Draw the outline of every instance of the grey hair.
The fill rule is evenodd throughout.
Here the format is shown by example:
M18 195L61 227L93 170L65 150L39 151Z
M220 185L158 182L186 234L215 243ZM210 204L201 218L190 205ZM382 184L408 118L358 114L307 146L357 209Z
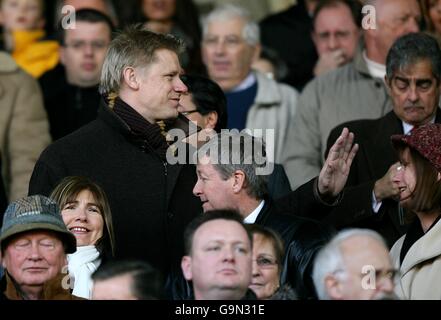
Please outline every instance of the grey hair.
M156 61L156 51L162 49L173 51L178 55L182 53L184 49L184 45L182 41L169 34L159 34L146 30L142 25L138 24L127 28L122 32L110 43L108 51L104 61L102 69L100 86L99 90L101 94L106 94L112 92L119 93L120 86L123 76L123 72L126 67L143 68Z
M245 187L249 195L257 199L262 199L268 194L267 189L267 175L261 175L257 174L257 169L265 167L267 161L264 142L260 139L243 132L239 132L236 130L223 130L198 150L197 155L199 160L206 156L210 159L210 163L220 175L222 179L227 180L238 170L242 171L245 175Z
M252 19L250 12L244 8L237 5L231 4L224 4L217 7L213 10L205 17L202 20L203 36L206 37L208 30L208 25L215 21L227 21L236 18L238 18L244 21L245 25L242 31L242 36L247 43L251 45L256 45L260 43L260 30L258 24L254 21Z
M441 51L436 39L429 35L421 32L419 33L413 33L405 35L396 40L389 51L386 61L386 74L389 81L393 78L396 72L410 65L423 60L429 60L431 63L433 76L437 79L438 83L441 78Z
M346 269L341 248L342 243L348 239L354 237L369 237L381 243L387 248L387 246L382 236L373 230L366 229L350 228L352 229L347 229L340 232L331 239L329 243L324 246L317 254L314 260L313 271L312 277L319 300L329 300L330 298L327 292L325 284L325 279L327 275L332 274L338 271L343 271L342 275L344 278Z

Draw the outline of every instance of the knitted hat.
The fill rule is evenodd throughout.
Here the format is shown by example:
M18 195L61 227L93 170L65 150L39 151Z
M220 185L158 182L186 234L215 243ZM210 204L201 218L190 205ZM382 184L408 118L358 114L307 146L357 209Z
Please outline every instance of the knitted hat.
M414 149L418 152L425 158L441 173L441 124L428 124L414 129L409 134L405 135L394 135L390 138L395 146L400 143L403 143Z
M14 235L24 232L35 230L50 230L59 234L66 247L66 253L72 253L76 251L76 238L66 227L63 221L60 210L56 202L42 195L35 195L20 199L9 204L4 214L0 237L0 246L3 246L3 241Z

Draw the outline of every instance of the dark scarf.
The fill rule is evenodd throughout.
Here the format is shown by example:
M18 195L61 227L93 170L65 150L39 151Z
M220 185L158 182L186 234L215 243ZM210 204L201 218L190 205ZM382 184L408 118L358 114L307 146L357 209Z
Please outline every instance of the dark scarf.
M148 121L143 117L139 113L118 97L116 97L113 108L114 112L128 125L135 139L141 141L143 146L145 146L148 150L156 153L160 156L162 160L166 160L166 154L168 146L161 128L157 123L153 124Z

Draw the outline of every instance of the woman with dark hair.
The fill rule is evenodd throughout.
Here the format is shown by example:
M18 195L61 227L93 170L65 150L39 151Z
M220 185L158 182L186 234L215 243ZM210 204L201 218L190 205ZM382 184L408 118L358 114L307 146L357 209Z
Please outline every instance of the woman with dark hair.
M72 176L63 179L55 188L50 196L60 207L63 219L69 231L73 233L77 242L77 252L67 255L68 261L68 268L71 279L73 278L73 294L90 300L92 285L91 275L99 266L103 261L113 257L115 244L112 220L110 208L107 198L102 188L86 177Z
M198 126L204 129L213 129L218 133L227 127L227 115L226 98L222 90L218 84L211 80L205 77L194 75L185 75L180 77L189 90L186 94L181 95L178 111L192 121L196 122Z
M407 135L398 135L392 136L393 143L398 152L401 164L398 168L394 180L397 184L400 191L399 202L402 209L400 213L401 219L404 220L404 212L409 213L411 217L416 218L409 227L408 232L396 242L391 250L391 255L396 267L400 269L400 282L396 287L396 292L401 299L441 299L441 287L433 284L441 282L441 143L441 124L429 124L415 129Z
M202 61L200 45L201 39L201 28L199 22L199 15L197 7L192 0L138 0L139 8L142 15L139 20L145 23L146 28L157 33L169 33L183 40L186 45L186 52L180 58L181 65L187 73L206 74L205 67Z

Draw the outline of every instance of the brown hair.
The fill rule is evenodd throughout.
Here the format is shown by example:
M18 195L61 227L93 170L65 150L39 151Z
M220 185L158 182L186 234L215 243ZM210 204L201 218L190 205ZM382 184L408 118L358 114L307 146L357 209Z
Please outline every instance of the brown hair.
M435 167L417 151L414 148L410 147L403 143L397 143L396 147L401 161L404 153L408 147L410 156L415 168L416 183L415 188L412 193L413 199L413 207L410 209L415 212L432 212L441 208L441 182L438 178L439 173Z
M76 198L81 191L86 190L90 191L92 193L98 207L103 217L104 224L103 229L103 236L97 242L96 246L101 255L109 255L114 256L115 247L115 243L112 219L110 207L106 194L102 188L87 177L77 176L71 176L65 178L55 187L50 196L59 205L61 212L65 205L76 200Z

